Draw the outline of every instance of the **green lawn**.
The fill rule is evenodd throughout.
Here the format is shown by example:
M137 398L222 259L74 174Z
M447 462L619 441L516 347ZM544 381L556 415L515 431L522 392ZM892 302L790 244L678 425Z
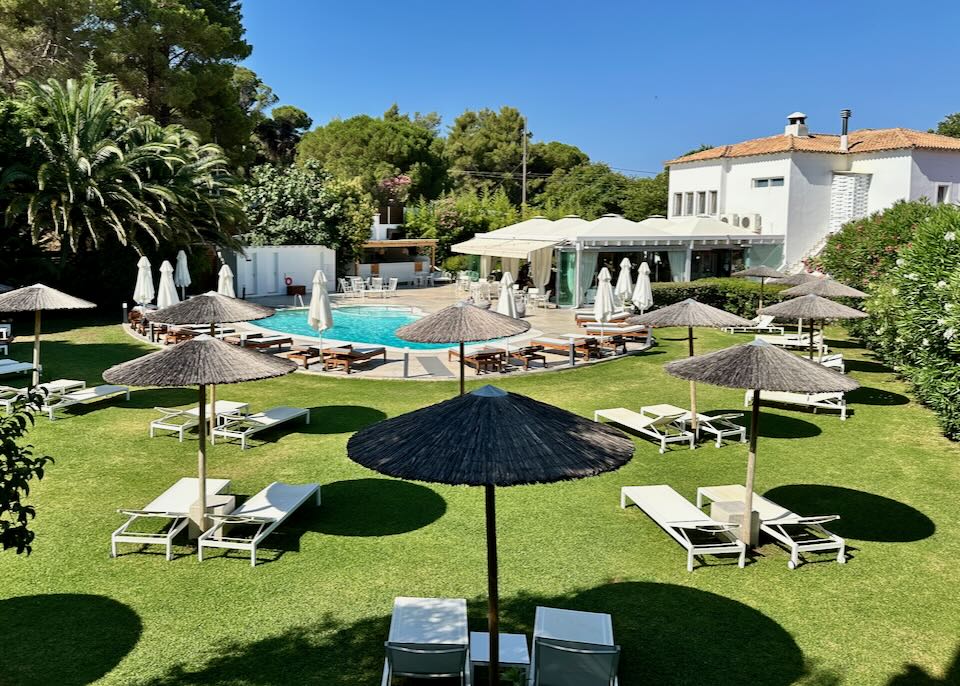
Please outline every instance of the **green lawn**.
M421 485L381 478L346 459L345 444L352 432L369 423L450 397L455 384L323 378L298 374L283 379L218 388L218 398L248 400L254 408L283 403L313 408L312 424L270 434L248 451L224 444L210 449L209 475L233 479L235 493L252 494L273 480L322 482L324 505L304 511L272 537L257 569L240 557L219 554L199 564L188 546L170 563L156 549L108 558L110 532L122 522L115 509L142 506L176 479L196 472L196 439L147 438L154 405L187 405L195 397L187 390L135 390L129 402L107 401L54 422L41 418L30 440L57 461L30 497L37 506L35 551L30 557L0 553L0 685L147 684L377 684L392 601L398 595L467 597L474 629L485 627L482 490ZM659 453L654 445L639 439L634 461L618 472L578 482L507 489L498 496L504 629L530 633L537 604L610 612L622 651L621 684L886 685L958 683L960 519L960 449L939 436L934 415L908 399L904 385L855 345L838 340L862 389L849 396L854 415L844 423L835 416L764 408L757 474L757 489L806 514L840 513L833 529L848 539L852 558L844 567L825 559L789 572L786 553L770 544L760 547L745 570L720 559L687 574L684 551L636 509L618 509L619 486L666 483L692 499L697 485L743 482L746 449L739 444ZM664 374L661 366L684 351L679 332L664 331L654 353L561 373L516 375L500 385L591 417L596 408L671 402L685 404L687 385ZM106 366L148 352L114 325L74 329L53 321L43 343L46 378L81 377L93 384ZM702 386L699 403L706 410L740 408L742 392ZM718 349L739 339L715 332L699 332L699 350ZM28 343L18 343L10 354L23 360Z

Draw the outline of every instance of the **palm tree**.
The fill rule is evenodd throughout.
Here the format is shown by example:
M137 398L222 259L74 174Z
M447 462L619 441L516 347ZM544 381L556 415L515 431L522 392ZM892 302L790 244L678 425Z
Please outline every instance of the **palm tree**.
M114 82L98 82L92 75L79 80L18 83L17 100L33 124L24 130L28 147L38 150L38 163L16 172L29 175L29 182L20 181L8 207L8 220L24 214L35 243L57 242L74 253L82 247L98 248L109 237L138 249L144 241L186 243L202 239L229 246L236 245L233 228L241 218L235 179L228 173L227 161L219 147L200 144L195 134L178 126L160 127L153 118L136 113L137 100L119 90Z

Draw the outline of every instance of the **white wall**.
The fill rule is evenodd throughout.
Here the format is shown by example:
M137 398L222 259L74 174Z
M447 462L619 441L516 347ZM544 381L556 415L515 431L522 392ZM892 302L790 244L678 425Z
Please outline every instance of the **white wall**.
M699 162L694 162L673 166L670 171L669 180L669 193L668 218L672 219L678 216L674 212L674 193L680 193L706 191L718 191L718 205L722 203L721 187L723 171L723 162L719 159Z
M938 184L949 183L951 187L948 196L948 201L954 203L960 202L960 155L956 152L929 150L913 150L912 155L912 167L910 193L910 199L915 200L925 196L932 203L936 201L936 188Z
M843 155L794 153L791 160L792 165L789 187L789 204L785 222L787 227L784 249L784 260L786 265L791 265L804 258L829 231L831 188L834 171L846 171L847 162Z
M285 277L291 278L294 285L305 285L308 293L312 290L313 273L318 269L322 269L327 279L327 289L332 292L335 288L335 251L324 246L304 245L294 246L266 246L245 248L245 254L237 254L236 292L240 297L246 287L246 296L260 296L286 294Z
M851 172L872 174L868 200L868 212L871 213L885 209L899 200L904 200L910 197L912 165L911 150L895 150L852 155L849 167Z
M753 157L728 159L729 166L724 183L724 191L721 196L720 207L721 213L735 213L740 215L759 214L761 218L762 233L775 234L785 234L787 223L787 212L792 170L789 155L765 155ZM785 186L779 187L753 188L753 179L783 177Z

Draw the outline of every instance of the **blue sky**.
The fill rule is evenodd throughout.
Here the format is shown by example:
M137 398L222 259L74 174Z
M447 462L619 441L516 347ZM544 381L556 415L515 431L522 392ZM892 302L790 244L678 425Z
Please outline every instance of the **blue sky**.
M851 128L907 127L927 130L949 112L960 111L956 74L960 45L956 30L960 6L947 2L934 5L876 2L741 3L737 2L497 2L317 2L313 0L246 0L243 10L253 55L245 62L273 88L282 101L306 109L316 124L361 113L380 114L396 101L403 111L437 111L447 125L464 110L511 105L525 113L536 140L559 140L579 146L594 159L622 169L657 171L665 160L705 143L716 145L782 132L786 113L805 111L812 131L838 132L840 108L852 108Z

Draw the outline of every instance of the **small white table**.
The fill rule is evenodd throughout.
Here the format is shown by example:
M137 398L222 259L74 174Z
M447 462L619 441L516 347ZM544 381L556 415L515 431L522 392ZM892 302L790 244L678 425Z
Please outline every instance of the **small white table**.
M236 499L235 495L219 494L217 495L208 495L206 499L206 511L207 515L213 514L220 515L230 514L236 508ZM192 540L197 538L204 532L199 523L201 519L201 512L199 500L194 502L191 506L189 514L190 518L188 526L188 537ZM218 539L224 535L224 530L220 529L217 535Z
M742 525L743 521L743 516L745 509L743 501L735 500L729 501L712 501L710 505L710 517L718 522ZM749 545L755 547L758 545L759 539L760 521L758 511L753 510L751 514L751 538Z
M526 636L521 634L515 634L499 633L499 663L501 667L516 667L522 669L525 675L529 674L530 658ZM489 666L489 632L470 632L470 649L471 669L477 666Z

